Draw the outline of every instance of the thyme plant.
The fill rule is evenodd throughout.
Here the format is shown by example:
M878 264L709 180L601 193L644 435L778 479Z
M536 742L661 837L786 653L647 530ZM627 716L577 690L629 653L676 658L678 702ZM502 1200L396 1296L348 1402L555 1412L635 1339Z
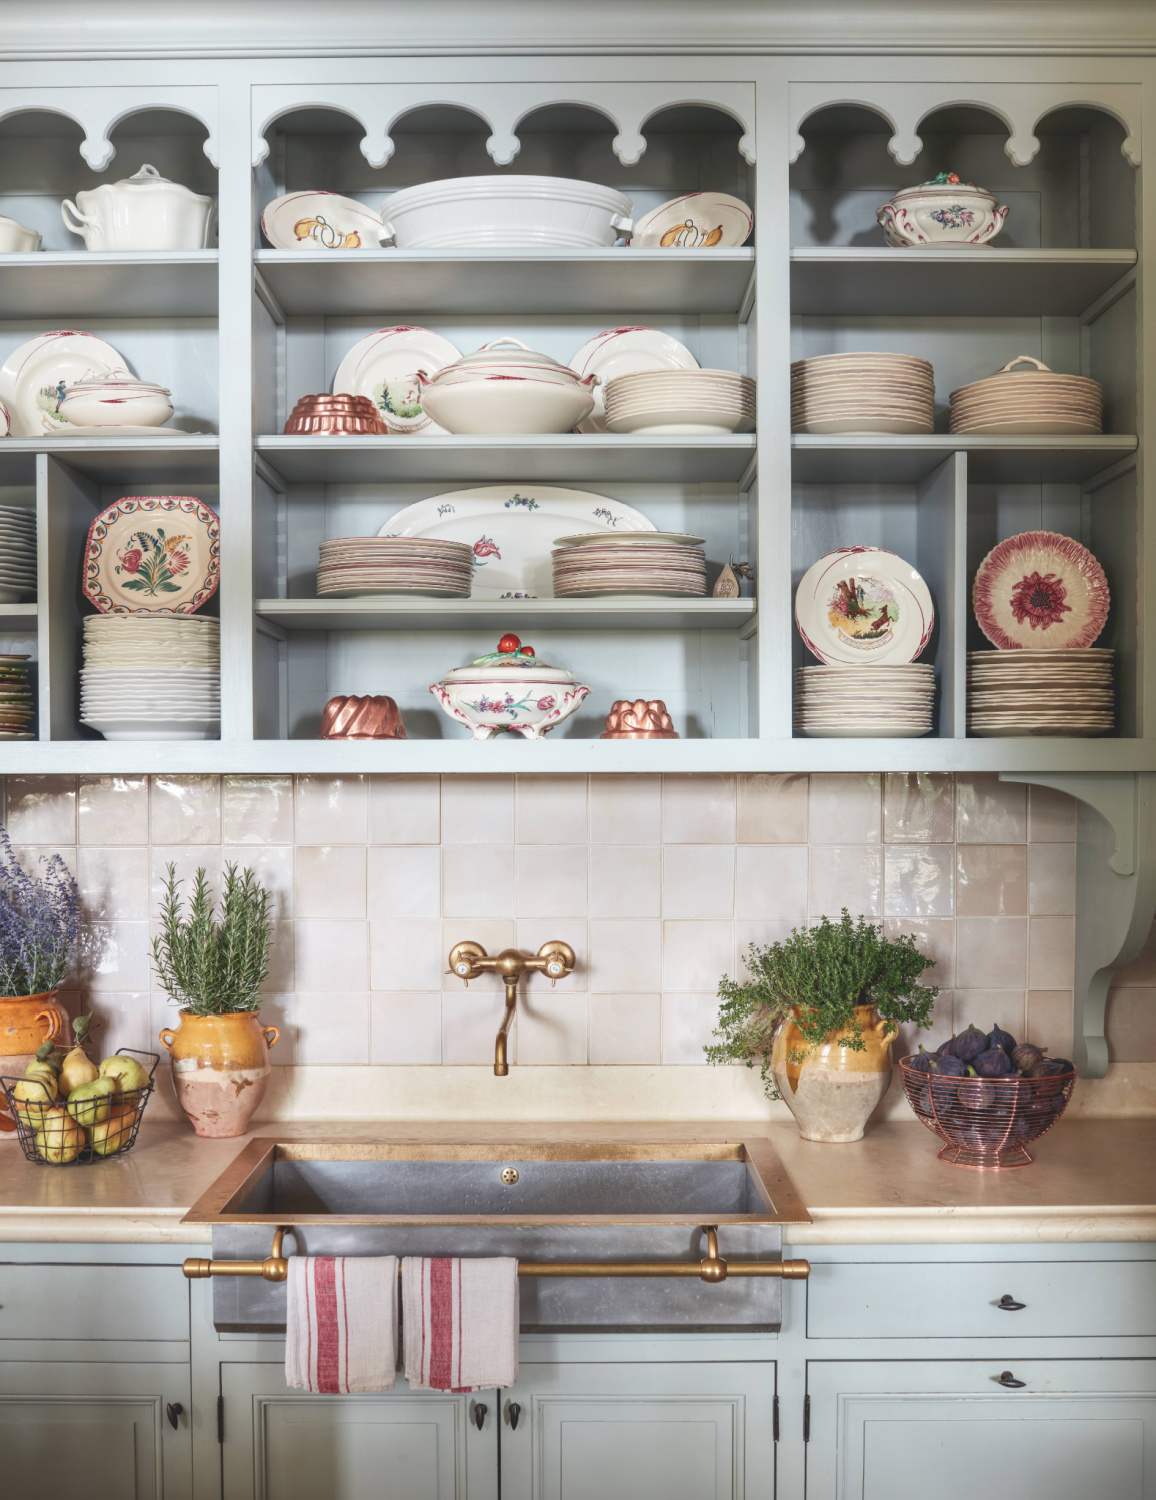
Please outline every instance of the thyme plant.
M0 827L0 996L15 997L40 994L55 990L67 975L80 940L80 914L77 884L59 854L40 858L46 873L39 879L26 873L18 861L7 831Z
M917 984L918 978L936 962L920 953L911 934L887 938L875 924L860 917L854 922L845 908L838 923L825 918L804 930L792 929L789 939L766 946L750 944L745 963L752 977L740 983L724 975L719 986L719 1020L713 1034L719 1041L704 1048L708 1062L718 1064L740 1061L752 1068L757 1060L768 1098L779 1097L769 1068L775 1033L788 1018L793 1018L805 1047L791 1053L791 1062L802 1062L809 1049L831 1038L854 1052L866 1049L855 1006L874 1005L893 1034L902 1022L928 1027L938 988Z
M183 910L174 865L169 863L161 912L161 931L153 944L153 964L163 989L184 1009L196 1015L215 1016L258 1009L258 993L267 976L271 929L272 898L251 869L240 870L232 862L226 866L219 916L215 911L204 867L197 870L186 915Z

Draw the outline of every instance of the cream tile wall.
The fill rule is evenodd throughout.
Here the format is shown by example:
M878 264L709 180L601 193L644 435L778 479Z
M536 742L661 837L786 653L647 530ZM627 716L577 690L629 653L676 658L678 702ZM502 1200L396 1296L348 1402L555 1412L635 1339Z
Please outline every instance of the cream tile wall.
M570 941L579 956L577 972L555 989L535 977L520 1004L510 1055L519 1069L638 1069L680 1091L712 1086L701 1056L714 1024L718 976L741 969L747 944L783 937L793 925L847 908L881 919L891 932L912 932L935 961L940 991L930 1045L971 1022L1000 1025L1066 1053L1071 1049L1075 804L1062 795L985 776L769 775L744 776L502 777L12 777L6 783L6 825L25 859L60 850L78 876L94 942L74 1001L99 1013L102 1045L151 1048L174 1008L152 988L149 948L161 882L170 861L186 881L202 865L216 884L227 861L254 867L276 896L276 935L263 1017L283 1029L272 1059L306 1087L312 1069L489 1069L502 995L492 978L463 987L445 975L447 949L461 938L534 949L550 937ZM1156 1062L1156 941L1113 990L1109 1028L1114 1063Z

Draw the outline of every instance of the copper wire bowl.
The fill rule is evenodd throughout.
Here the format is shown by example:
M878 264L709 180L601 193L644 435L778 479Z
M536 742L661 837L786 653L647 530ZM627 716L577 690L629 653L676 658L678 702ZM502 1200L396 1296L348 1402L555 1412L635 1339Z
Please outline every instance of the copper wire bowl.
M343 394L320 393L304 396L298 400L284 427L284 434L309 435L381 435L389 432L373 401L368 397Z
M912 1056L899 1061L906 1096L919 1121L947 1143L938 1152L940 1160L952 1165L982 1170L997 1170L1030 1165L1033 1158L1025 1147L1055 1126L1071 1098L1076 1078L1074 1071L1041 1078L960 1078L928 1073L910 1066Z

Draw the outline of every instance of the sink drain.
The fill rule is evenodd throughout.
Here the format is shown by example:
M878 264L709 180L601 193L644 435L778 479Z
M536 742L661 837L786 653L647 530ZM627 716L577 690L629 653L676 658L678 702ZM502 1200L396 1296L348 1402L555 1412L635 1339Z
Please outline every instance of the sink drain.
M501 1179L504 1184L509 1185L515 1185L519 1180L519 1173L517 1169L513 1167L507 1167L501 1171Z

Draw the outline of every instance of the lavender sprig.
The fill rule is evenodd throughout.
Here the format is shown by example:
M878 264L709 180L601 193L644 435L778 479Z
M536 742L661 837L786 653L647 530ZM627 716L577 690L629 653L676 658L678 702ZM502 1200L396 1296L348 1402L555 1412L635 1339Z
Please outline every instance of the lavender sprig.
M77 884L60 855L40 857L46 871L41 879L31 876L20 866L7 831L0 827L0 995L17 996L40 994L56 989L67 974L78 947L80 932L79 898Z

